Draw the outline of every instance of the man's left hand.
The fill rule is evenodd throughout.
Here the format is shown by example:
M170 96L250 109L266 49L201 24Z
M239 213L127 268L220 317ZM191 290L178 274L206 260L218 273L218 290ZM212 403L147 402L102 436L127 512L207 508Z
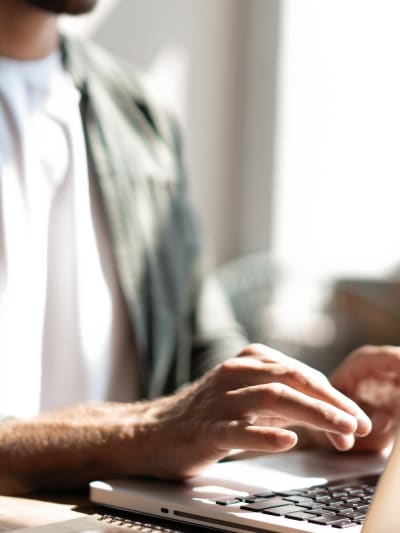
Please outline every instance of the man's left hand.
M357 402L371 418L373 424L372 431L365 437L356 439L354 443L354 450L378 451L383 449L391 443L395 437L400 424L400 347L388 346L364 346L352 352L334 372L330 380L333 386ZM354 437L329 434L329 438L338 448L347 449L352 446Z

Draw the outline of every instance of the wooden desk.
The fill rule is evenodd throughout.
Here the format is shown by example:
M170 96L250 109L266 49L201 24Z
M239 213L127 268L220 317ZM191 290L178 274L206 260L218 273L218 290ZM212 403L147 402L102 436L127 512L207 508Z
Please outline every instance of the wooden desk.
M205 529L188 526L183 526L138 515L126 514L118 512L118 516L112 514L108 511L92 505L89 500L87 493L77 492L78 493L55 494L43 493L22 497L12 497L0 496L0 533L10 532L17 533L116 533L131 531L140 531L144 533L160 533L164 532L173 533L204 533Z

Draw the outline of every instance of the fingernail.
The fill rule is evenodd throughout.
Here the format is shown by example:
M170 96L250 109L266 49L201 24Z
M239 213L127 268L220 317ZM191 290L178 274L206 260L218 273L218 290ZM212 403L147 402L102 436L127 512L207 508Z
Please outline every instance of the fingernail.
M365 414L362 418L362 419L358 418L358 424L356 432L356 435L362 437L367 435L371 432L373 424L372 420L368 417Z
M277 440L279 445L283 447L292 447L296 445L298 439L296 433L292 431L285 430L281 431L277 434Z
M350 412L357 420L357 429L356 434L359 436L365 436L371 431L372 427L372 423L370 418L356 403L352 401L353 408Z
M355 438L353 434L349 435L345 435L341 436L340 449L340 450L345 451L350 449L354 446L355 440Z
M338 414L335 418L335 423L340 431L344 433L352 433L356 430L357 426L357 422L356 418L350 415L346 415L341 413L342 414Z

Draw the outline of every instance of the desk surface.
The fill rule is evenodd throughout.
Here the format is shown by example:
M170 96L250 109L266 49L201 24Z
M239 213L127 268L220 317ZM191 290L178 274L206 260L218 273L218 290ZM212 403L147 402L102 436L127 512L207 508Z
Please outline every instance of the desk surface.
M144 533L160 533L164 531L170 533L204 532L204 529L184 526L174 524L136 515L118 514L118 519L110 513L92 505L89 500L87 493L77 492L78 493L55 494L41 493L23 497L12 497L0 496L0 533L10 532L17 533L118 533L125 531L140 531Z

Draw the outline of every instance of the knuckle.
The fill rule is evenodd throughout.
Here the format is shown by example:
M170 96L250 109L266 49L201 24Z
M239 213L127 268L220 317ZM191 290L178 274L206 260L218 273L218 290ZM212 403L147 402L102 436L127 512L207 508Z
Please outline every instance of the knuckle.
M368 351L373 349L375 347L371 344L366 344L361 346L360 350L364 350Z
M306 387L311 386L313 382L322 378L326 380L325 376L321 373L320 377L318 371L314 371L306 372L303 368L296 365L291 365L289 366L283 367L282 375L287 383L294 386L299 385Z
M398 347L390 345L384 345L380 347L382 354L382 355L395 357L399 357L400 355L400 351Z
M252 343L248 345L239 353L239 356L243 357L244 356L258 356L263 355L264 350L264 346L262 344L258 343Z
M245 365L242 363L245 363L237 358L230 358L221 363L217 368L216 377L218 382L226 383L230 382L237 374L241 372Z
M243 421L237 420L232 420L228 421L222 421L216 426L215 431L216 442L223 448L228 448L232 446L232 442L245 425Z
M312 369L312 378L313 378L318 381L325 383L329 383L329 379L328 378L323 372L316 369Z
M323 402L317 400L313 404L313 408L316 414L325 419L329 422L334 422L335 417L337 416L335 412L326 404Z
M362 360L366 357L372 358L376 356L382 356L390 358L400 358L400 347L392 345L387 344L383 345L377 345L367 344L358 348L351 353L350 357L357 359Z
M285 397L286 393L286 386L278 382L274 382L263 386L262 390L265 401L269 407L274 407L278 403Z
M291 382L304 381L304 374L297 368L293 366L289 366L287 367L283 367L284 369L284 373L287 379Z
M221 444L225 445L226 442L228 438L228 425L221 422L217 423L219 424L215 424L214 431L216 441L220 443Z
M365 344L355 349L351 354L352 357L362 357L366 355L370 355L376 347L370 344Z
M315 402L314 408L318 416L331 426L333 427L337 427L343 419L343 415L335 408L328 405L323 402Z
M232 372L234 365L232 361L232 359L228 359L219 365L216 372L217 376L216 376L218 381L225 381Z
M219 368L219 372L222 374L226 373L231 371L235 364L235 361L232 359L228 359L226 360L220 364Z

